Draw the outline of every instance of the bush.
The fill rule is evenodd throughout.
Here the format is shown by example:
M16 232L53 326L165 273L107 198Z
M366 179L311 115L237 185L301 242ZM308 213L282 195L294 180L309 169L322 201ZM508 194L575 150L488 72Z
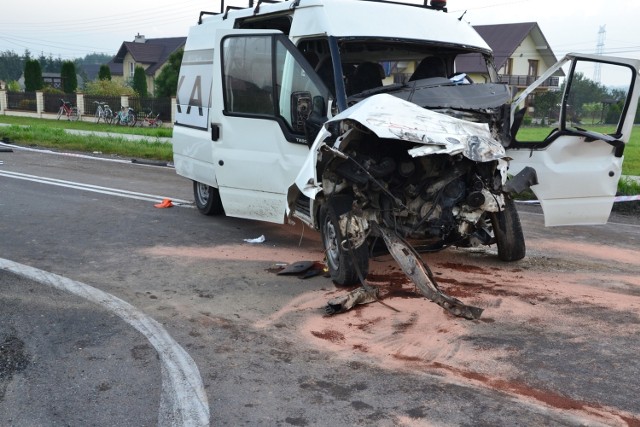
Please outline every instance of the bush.
M21 91L21 87L18 81L14 80L7 82L7 86L6 88L8 92L19 92Z
M47 85L42 90L43 93L48 94L63 95L65 94L64 91Z
M104 64L100 66L98 77L99 80L111 80L111 74L109 66L105 64Z
M147 84L145 72L143 67L136 66L134 71L133 82L133 88L139 97L143 98L147 97Z
M116 80L98 80L86 83L85 92L87 95L102 96L122 96L120 95L134 96L135 92L132 88L127 86L120 81Z

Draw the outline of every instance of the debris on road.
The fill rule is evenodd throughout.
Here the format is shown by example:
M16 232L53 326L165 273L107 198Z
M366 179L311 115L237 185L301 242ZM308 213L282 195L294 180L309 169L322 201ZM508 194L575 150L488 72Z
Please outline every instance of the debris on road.
M154 207L159 208L169 208L174 206L170 198L164 198L162 202L154 205Z
M327 315L331 315L341 313L349 310L356 305L362 304L366 304L378 301L378 288L368 286L367 288L364 287L360 287L349 293L335 298L327 302L327 304L324 309Z
M266 239L264 235L259 236L259 237L251 239L243 239L244 241L245 242L253 244L257 243L261 243L265 242Z

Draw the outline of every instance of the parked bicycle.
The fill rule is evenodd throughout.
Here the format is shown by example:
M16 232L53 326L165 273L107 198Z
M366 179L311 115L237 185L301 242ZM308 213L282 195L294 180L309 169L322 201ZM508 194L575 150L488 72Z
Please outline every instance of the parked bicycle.
M95 115L96 119L96 123L99 123L101 119L106 123L111 124L114 118L114 115L108 104L104 103L105 102L94 101L94 104L97 104L96 112Z
M114 118L114 124L119 124L125 126L134 126L137 120L135 112L132 107L126 107L122 106L120 111L116 115Z
M80 119L80 115L77 107L73 107L71 103L60 98L60 106L59 110L57 114L58 121L62 115L66 115L68 120L74 121L78 121Z
M143 120L139 121L138 124L139 126L143 127L147 126L152 128L161 127L163 123L161 119L159 118L161 114L156 114L155 116L151 110L149 110L149 112L144 116Z

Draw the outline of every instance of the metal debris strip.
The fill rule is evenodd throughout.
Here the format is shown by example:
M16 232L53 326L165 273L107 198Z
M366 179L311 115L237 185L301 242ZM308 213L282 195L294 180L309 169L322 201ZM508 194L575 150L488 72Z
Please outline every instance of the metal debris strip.
M401 267L403 271L416 285L423 295L456 316L462 317L471 320L479 319L484 309L466 305L459 300L446 294L439 289L436 283L432 273L420 256L411 246L411 245L391 230L378 226L377 228L386 244L390 252L393 257Z

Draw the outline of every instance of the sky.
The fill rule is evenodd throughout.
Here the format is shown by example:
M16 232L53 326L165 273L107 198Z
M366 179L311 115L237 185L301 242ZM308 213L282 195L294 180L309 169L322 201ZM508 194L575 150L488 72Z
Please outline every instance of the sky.
M96 2L73 0L56 1L46 0L5 1L0 10L0 51L10 50L22 55L27 48L35 56L43 55L65 60L81 57L93 52L114 55L123 41L132 41L138 33L148 38L186 36L190 26L195 25L200 11L220 11L220 0L184 0L180 2L163 0L138 0L130 2ZM574 0L447 0L449 13L458 16L466 12L463 19L473 25L525 22L537 22L558 59L568 52L595 53L601 26L605 26L604 54L640 59L640 2L636 0L582 1ZM237 6L243 3L239 0L230 0Z

